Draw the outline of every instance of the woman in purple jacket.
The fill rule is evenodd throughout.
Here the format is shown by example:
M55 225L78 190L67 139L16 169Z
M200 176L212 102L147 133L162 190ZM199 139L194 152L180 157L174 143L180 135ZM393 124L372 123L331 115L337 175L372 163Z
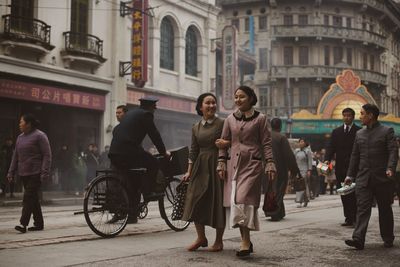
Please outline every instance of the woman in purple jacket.
M34 231L43 230L44 226L43 218L39 198L39 193L42 180L48 178L51 162L51 152L49 142L45 133L37 129L39 123L34 116L30 114L26 114L21 117L19 125L21 133L18 137L16 143L15 150L10 168L8 172L8 178L11 182L17 174L21 178L24 188L23 205L22 214L20 220L21 225L16 226L15 229L21 233L25 233L30 220L31 215L33 214L34 226L27 229L30 231Z

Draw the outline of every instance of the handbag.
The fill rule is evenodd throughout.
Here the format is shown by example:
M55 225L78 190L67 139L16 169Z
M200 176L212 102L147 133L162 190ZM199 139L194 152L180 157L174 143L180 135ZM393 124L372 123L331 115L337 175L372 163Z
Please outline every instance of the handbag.
M264 200L263 211L266 213L270 214L276 212L278 208L277 200L277 196L273 189L273 184L271 180L269 180L267 188L268 188L266 194L265 192Z
M171 218L173 220L181 220L183 215L185 202L186 194L188 186L188 183L187 183L183 181L176 187L176 194L174 198L173 207Z
M298 174L294 179L294 188L296 192L299 191L304 191L306 186L305 185L305 180L299 172Z

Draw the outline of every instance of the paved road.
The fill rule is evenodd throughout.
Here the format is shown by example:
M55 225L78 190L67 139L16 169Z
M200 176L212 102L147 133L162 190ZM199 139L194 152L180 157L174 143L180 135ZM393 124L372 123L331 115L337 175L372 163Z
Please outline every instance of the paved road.
M12 229L18 220L20 208L0 208L0 266L107 266L111 265L126 266L275 266L400 266L400 242L396 239L394 249L384 249L379 234L377 209L374 209L367 238L365 250L357 251L345 247L343 240L351 236L352 229L340 227L339 224L342 220L342 213L339 196L323 196L310 203L309 208L297 209L292 199L286 200L288 213L286 219L280 222L272 222L262 218L261 227L262 231L253 233L252 238L256 252L246 260L236 259L235 252L239 244L239 235L237 230L227 230L224 237L224 251L219 253L211 253L201 250L194 252L187 252L184 248L195 239L194 227L190 226L188 230L178 233L169 230L158 214L156 206L151 207L149 216L135 225L129 225L119 237L111 239L102 239L91 233L82 216L72 216L73 211L80 208L80 206L44 207L46 230L41 232L18 234ZM395 215L395 234L400 232L400 209L397 205L393 207ZM210 244L215 234L210 228L207 232Z

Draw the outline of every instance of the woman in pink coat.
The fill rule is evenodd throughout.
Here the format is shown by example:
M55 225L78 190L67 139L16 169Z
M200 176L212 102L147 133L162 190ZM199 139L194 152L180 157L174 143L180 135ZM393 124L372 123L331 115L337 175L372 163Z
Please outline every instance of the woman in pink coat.
M230 153L228 157L228 148L219 148L219 161L217 169L220 176L225 181L224 188L224 206L228 208L228 216L231 227L239 227L242 239L240 249L235 253L238 257L247 256L253 252L253 246L250 240L250 231L259 231L259 221L257 211L260 204L261 190L261 176L264 171L271 180L275 178L276 170L272 152L270 128L269 124L265 115L254 109L254 106L257 102L257 97L252 88L245 86L240 86L235 92L235 103L238 109L225 120L221 138L231 142ZM263 158L266 162L266 167L263 166Z

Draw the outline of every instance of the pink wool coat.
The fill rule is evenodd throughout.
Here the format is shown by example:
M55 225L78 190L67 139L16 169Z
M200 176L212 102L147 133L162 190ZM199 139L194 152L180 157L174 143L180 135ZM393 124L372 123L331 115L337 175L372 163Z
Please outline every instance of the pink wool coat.
M248 118L244 118L240 112L236 112L228 116L224 123L221 139L231 140L230 155L228 155L229 149L219 149L219 160L227 160L227 175L224 186L224 206L229 207L231 202L232 180L235 173L237 170L236 181L237 179L235 199L236 204L245 204L259 207L261 194L261 177L264 171L262 159L264 158L267 162L273 160L273 155L272 151L270 127L265 115L255 110L254 115Z

